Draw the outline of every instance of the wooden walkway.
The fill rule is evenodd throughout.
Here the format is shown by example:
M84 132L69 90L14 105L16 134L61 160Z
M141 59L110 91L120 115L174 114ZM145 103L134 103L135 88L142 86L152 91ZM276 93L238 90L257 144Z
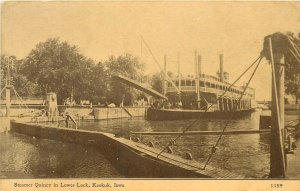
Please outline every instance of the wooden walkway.
M118 138L111 134L107 133L102 133L104 134L112 139L114 139L117 141L130 147L130 148L142 153L145 155L147 155L153 159L159 160L163 162L168 163L175 166L186 169L186 170L193 171L197 174L198 173L202 175L204 175L208 177L224 179L235 179L244 178L244 176L238 175L230 171L229 171L222 169L213 167L209 165L208 164L204 170L203 167L205 165L194 160L190 160L184 159L176 155L171 154L167 153L162 153L158 158L157 156L160 152L161 150L156 148L150 147L140 143L134 142L130 140L123 138Z

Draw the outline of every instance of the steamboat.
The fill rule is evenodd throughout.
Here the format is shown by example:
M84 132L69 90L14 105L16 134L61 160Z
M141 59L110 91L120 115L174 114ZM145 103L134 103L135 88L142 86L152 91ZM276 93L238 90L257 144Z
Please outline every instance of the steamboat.
M220 68L216 76L208 75L201 72L201 56L195 53L195 76L182 77L178 68L178 74L175 78L171 79L168 77L166 69L167 62L166 55L165 57L163 73L164 73L163 86L163 94L160 93L152 89L148 86L137 82L133 80L120 75L114 77L121 82L140 90L152 96L153 99L150 99L150 108L147 109L146 116L147 120L173 120L195 118L206 118L210 117L215 118L240 118L254 111L256 107L255 94L255 90L246 84L242 86L235 86L234 83L229 83L229 73L223 71L223 54L220 55Z
M195 59L195 77L193 76L182 77L179 71L177 77L171 81L165 78L163 84L164 94L168 99L161 103L154 105L147 110L147 119L152 120L172 120L203 117L205 118L209 117L224 118L232 117L237 118L244 116L255 110L256 106L255 97L255 89L252 88L245 85L238 87L229 83L229 73L223 71L223 54L220 55L220 68L216 76L201 74L201 56L196 54ZM165 59L164 70L166 70L166 57Z

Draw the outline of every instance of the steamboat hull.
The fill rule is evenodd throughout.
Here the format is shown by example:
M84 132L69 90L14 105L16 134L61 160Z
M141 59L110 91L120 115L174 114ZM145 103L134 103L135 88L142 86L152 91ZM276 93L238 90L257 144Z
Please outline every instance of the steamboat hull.
M164 109L160 109L148 108L146 116L148 120L175 120L203 118L222 118L226 119L231 118L236 119L244 117L250 114L254 111L255 111L255 108L247 109L248 110L228 111L208 111L206 112L202 110L182 110Z

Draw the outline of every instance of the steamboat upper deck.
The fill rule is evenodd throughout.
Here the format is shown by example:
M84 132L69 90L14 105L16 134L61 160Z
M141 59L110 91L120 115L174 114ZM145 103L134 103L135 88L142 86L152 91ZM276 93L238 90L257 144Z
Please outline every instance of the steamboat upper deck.
M226 82L223 82L218 78L214 76L209 75L201 74L199 80L200 93L202 92L216 94L214 95L218 96L222 95L226 90L227 92L224 96L224 97L235 98L235 99L239 98L242 93L244 90L245 86L241 86L241 87L234 86L230 87L230 83ZM177 77L178 78L174 79L175 84L178 88L181 93L197 93L196 86L196 79L194 77L185 77L181 78ZM248 87L245 92L245 93L243 97L245 99L254 99L255 97L255 90L252 88ZM178 93L177 92L177 90L173 87L171 83L168 83L166 93L170 95Z

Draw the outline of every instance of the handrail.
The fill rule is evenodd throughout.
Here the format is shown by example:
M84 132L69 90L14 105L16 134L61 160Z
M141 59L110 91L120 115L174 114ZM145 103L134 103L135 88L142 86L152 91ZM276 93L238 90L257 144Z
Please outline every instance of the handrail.
M223 132L221 131L186 131L184 135L221 135L219 134L228 135L233 135L250 134L268 134L272 131L269 129L266 129L262 130L235 130ZM130 131L130 134L135 135L178 135L183 133L181 132L134 132Z

